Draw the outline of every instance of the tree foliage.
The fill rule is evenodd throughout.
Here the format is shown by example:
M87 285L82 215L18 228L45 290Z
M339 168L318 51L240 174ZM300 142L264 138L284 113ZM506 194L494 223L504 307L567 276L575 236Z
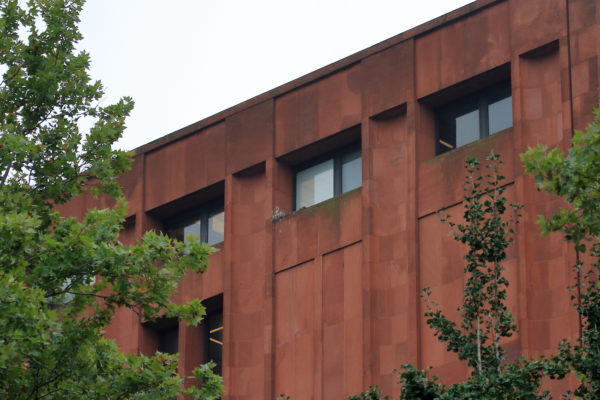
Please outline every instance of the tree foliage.
M506 249L512 241L513 230L503 216L508 206L501 183L504 177L499 174L499 157L493 154L486 159L491 162L486 166L490 171L485 176L479 175L479 161L474 158L467 159L466 194L464 198L464 224L456 224L447 217L442 219L455 229L452 233L456 241L466 244L468 248L467 253L464 257L466 264L464 271L466 279L463 304L459 310L462 316L460 327L454 322L445 317L439 309L433 309L428 303L427 323L433 330L440 341L446 343L449 351L453 351L473 369L478 376L492 370L500 373L500 365L504 358L505 351L500 345L500 339L512 336L516 329L512 315L505 304L508 282L503 275L504 268L502 262L506 257ZM518 210L521 206L511 205Z
M466 160L466 172L463 223L457 224L446 216L441 219L452 227L455 240L467 246L464 271L466 278L462 306L458 309L462 318L460 323L450 320L429 299L430 291L426 289L424 294L427 305L427 323L439 341L446 344L448 351L453 352L470 367L471 375L463 382L448 386L438 383L436 378L430 378L428 372L416 369L410 365L404 365L400 376L402 388L401 399L540 399L547 398L549 394L540 390L540 380L548 371L549 366L545 362L520 359L512 362L507 362L502 340L511 337L516 330L512 314L506 306L508 281L503 274L507 248L513 240L513 227L518 221L520 205L510 204L504 195L503 177L500 173L501 160L498 155L492 153L486 159L486 172L481 173L479 160L472 158ZM504 215L510 207L516 217L511 221Z
M431 292L428 288L424 290L423 296L427 306L426 321L439 341L446 344L447 350L454 353L468 365L471 374L465 381L451 385L445 385L429 373L430 368L420 370L409 364L403 365L400 372L401 400L496 400L500 399L531 400L549 398L549 393L540 389L543 376L563 376L564 372L560 365L542 360L537 361L521 359L508 362L503 342L517 331L511 312L506 305L508 281L504 276L503 262L514 236L514 227L518 222L520 205L509 203L505 195L504 177L500 172L501 161L499 155L491 153L486 159L484 172L477 158L466 159L466 171L463 223L454 223L448 215L442 216L441 220L451 226L454 239L467 246L464 271L466 279L462 304L458 309L462 318L458 323L448 318L430 298ZM368 392L352 398L359 399L385 399L377 388L371 388ZM513 210L513 219L507 218L506 212Z
M81 37L77 27L84 0L31 0L25 3L14 0L0 0L0 209L0 397L15 399L169 399L181 392L183 378L177 375L177 357L164 354L149 357L122 354L111 341L103 339L103 331L119 307L129 307L147 321L166 314L197 324L206 312L198 300L182 305L173 304L169 299L186 270L204 272L211 249L205 245L179 242L150 231L136 245L126 246L118 241L127 206L116 178L131 165L129 154L112 148L125 129L125 119L133 107L132 99L124 98L112 105L101 106L102 85L88 77L89 54L75 49ZM84 194L106 195L115 198L114 208L89 210L83 219L65 218L55 211L56 206ZM216 399L222 390L221 378L212 374L209 365L195 370L195 376L204 386L185 390L194 398ZM95 121L88 133L79 128L84 117Z
M548 150L547 146L537 146L520 156L526 171L534 175L539 189L562 198L567 205L551 216L539 216L537 223L542 229L543 236L553 232L560 232L568 243L572 244L575 255L573 270L575 278L570 290L573 303L579 315L580 338L576 344L564 340L560 345L557 353L548 359L507 361L499 339L510 336L515 330L512 318L504 304L508 282L502 276L502 263L513 232L508 223L501 218L507 207L500 182L502 178L498 173L497 156L491 156L490 172L483 178L475 176L479 166L477 160L467 160L467 193L464 199L465 209L464 224L455 225L446 218L446 222L457 229L454 233L455 239L468 245L465 271L467 278L463 305L459 310L464 318L460 325L448 319L430 301L426 315L428 324L440 341L446 343L448 350L454 352L471 367L472 374L463 382L447 387L429 375L429 370L420 370L410 365L404 365L399 377L402 388L401 400L462 399L541 399L551 397L547 391L541 391L540 382L545 377L560 379L573 372L578 381L577 388L564 394L562 398L589 400L600 398L600 107L585 132L575 131L573 143L566 154L559 149ZM367 393L361 394L357 399L383 399L379 390L373 388Z
M574 393L577 399L600 399L600 218L600 107L595 112L595 118L585 132L578 131L574 133L573 142L566 155L558 149L549 150L544 145L530 150L521 156L526 171L534 175L539 188L562 198L568 205L550 217L540 216L538 222L544 234L551 232L560 232L566 241L572 244L576 255L576 260L573 267L576 280L571 288L572 298L580 318L580 339L578 344L572 344L566 341L561 344L558 355L554 359L566 368L574 372L581 383Z
M361 393L358 395L351 396L347 399L350 400L389 400L389 397L384 395L383 394L377 387L371 386L367 392Z

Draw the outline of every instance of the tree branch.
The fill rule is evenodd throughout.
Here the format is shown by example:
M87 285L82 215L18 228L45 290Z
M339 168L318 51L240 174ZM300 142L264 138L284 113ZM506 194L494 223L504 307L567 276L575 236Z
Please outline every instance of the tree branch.
M3 187L5 184L10 172L11 171L14 160L14 158L12 158L10 162L9 162L5 171L2 177L2 179L0 183L0 187Z

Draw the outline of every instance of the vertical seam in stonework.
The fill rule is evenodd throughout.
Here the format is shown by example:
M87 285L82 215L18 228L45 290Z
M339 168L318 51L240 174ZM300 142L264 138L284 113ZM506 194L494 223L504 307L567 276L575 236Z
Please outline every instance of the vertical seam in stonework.
M572 77L572 68L571 41L571 32L570 19L569 4L569 0L565 0L566 28L567 26L567 48L568 70L569 92L570 131L571 131L571 138L574 133L574 116L573 105L574 97ZM583 326L582 315L578 312L579 326L579 337L581 341L583 334Z
M572 67L571 44L571 32L570 21L569 4L569 0L565 0L566 14L567 36L567 46L568 70L569 91L570 97L570 105L569 109L570 115L570 121L571 135L574 131L574 121L573 102L574 98L573 94L572 73Z
M419 183L418 174L418 166L419 164L417 146L417 124L421 121L416 121L420 114L418 113L417 88L416 42L416 38L412 37L412 70L413 86L412 90L413 114L415 137L414 174L415 208L414 212L417 214L415 220L416 227L415 230L415 241L417 242L415 250L415 261L416 265L415 272L415 279L416 283L415 287L416 293L414 294L417 298L416 303L416 308L415 312L417 313L416 324L417 339L416 360L417 368L422 369L422 336L421 321L422 307L421 300L419 295L420 291L421 264L420 253L419 230L418 205L418 187ZM407 113L408 116L408 108Z
M271 346L270 369L270 384L271 396L276 396L276 383L275 379L276 375L276 354L277 350L276 341L276 306L276 279L275 275L276 259L276 250L275 225L271 223L271 252L270 256L271 270ZM276 146L276 124L275 107L276 97L270 99L271 107L271 132L268 133L271 135L271 152L269 156L270 161L265 159L265 179L269 173L270 179L266 181L270 184L269 190L271 197L269 208L275 206L276 176L279 172L277 170L278 165L275 158Z

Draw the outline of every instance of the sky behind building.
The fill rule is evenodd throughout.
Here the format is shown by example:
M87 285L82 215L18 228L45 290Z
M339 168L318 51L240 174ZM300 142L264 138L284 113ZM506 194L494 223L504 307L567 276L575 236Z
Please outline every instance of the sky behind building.
M106 90L105 104L111 104L127 94L135 99L136 106L127 123L128 128L118 146L125 149L133 149L144 144L338 60L471 2L467 0L424 0L417 2L402 0L320 0L287 1L283 0L222 0L216 1L194 0L88 0L82 15L81 29L85 38L81 45L92 57L91 73L93 78L102 80Z

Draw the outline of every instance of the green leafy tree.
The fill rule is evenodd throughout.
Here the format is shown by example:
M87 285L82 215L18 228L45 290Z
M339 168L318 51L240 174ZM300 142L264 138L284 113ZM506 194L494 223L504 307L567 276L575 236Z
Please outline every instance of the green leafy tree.
M124 246L118 239L126 213L126 203L116 178L131 164L129 154L111 148L125 128L124 122L133 105L129 97L109 106L98 105L103 93L101 84L90 79L88 72L90 59L88 53L76 51L75 45L81 38L77 26L84 0L0 0L0 185L0 398L13 399L169 399L184 391L194 398L217 399L223 389L220 377L213 375L207 364L194 372L202 387L182 390L183 378L177 375L177 357L165 354L149 357L122 354L112 342L103 338L103 329L109 324L116 308L129 307L147 321L166 314L196 325L206 312L198 300L182 305L174 304L169 300L185 270L204 272L211 249L205 245L179 242L150 231L134 246ZM116 204L110 208L89 210L83 219L64 218L55 211L56 206L84 194L113 196ZM92 118L94 126L85 134L79 128L82 118Z
M600 398L600 108L596 108L594 119L585 132L575 131L573 144L566 154L559 149L548 150L547 146L537 146L520 156L526 171L534 175L539 188L562 198L568 206L549 217L539 216L538 223L544 235L554 232L562 233L565 240L573 245L575 256L573 268L575 280L570 289L574 305L579 315L579 339L576 345L565 340L559 346L558 353L549 360L521 360L506 362L499 338L510 336L515 330L512 317L504 305L508 282L501 276L506 247L511 241L512 229L500 217L506 209L506 199L502 197L501 177L495 164L491 165L485 180L475 175L478 165L476 160L467 160L467 179L468 191L465 197L465 225L458 225L445 221L459 230L453 236L470 247L465 257L467 278L464 306L459 309L464 317L460 326L448 319L430 303L426 314L428 325L434 329L437 337L471 367L473 373L466 381L449 387L438 383L436 377L430 377L427 370L419 370L410 365L404 365L401 376L402 392L401 399L535 399L548 398L550 393L540 390L540 381L545 376L561 380L568 373L574 373L579 382L575 391L566 393L563 398L593 400ZM373 390L359 398L383 398L378 391Z
M462 305L459 310L463 320L459 323L448 319L429 298L431 292L427 289L423 291L427 305L427 323L439 341L446 344L448 351L456 353L459 359L466 362L472 373L464 382L448 386L438 383L435 377L431 378L427 371L419 370L410 365L404 365L400 377L402 388L401 400L428 399L541 399L549 397L548 393L540 390L540 381L544 375L559 373L545 361L530 361L521 359L513 362L506 362L506 351L502 346L501 341L512 336L516 329L512 315L506 305L508 281L503 274L507 248L513 240L513 224L517 224L520 206L508 203L504 194L503 177L500 173L500 160L498 155L492 153L487 159L486 172L482 172L479 161L473 158L467 159L464 204L464 223L456 224L446 216L441 219L453 228L453 236L459 242L467 245L468 250L464 257L466 264L464 269L466 280ZM506 220L505 213L510 208L514 209L516 217L513 221Z
M368 391L360 394L360 395L351 396L347 399L350 400L389 400L389 396L384 396L382 392L376 387L372 386L373 387L370 387Z
M584 132L578 131L574 134L572 146L566 155L558 149L549 150L544 145L531 149L521 156L526 171L534 175L539 188L560 197L569 205L548 218L540 215L538 222L544 234L552 232L561 232L567 242L571 243L575 249L576 259L573 268L577 279L571 288L572 298L579 315L580 341L576 344L563 342L555 359L565 367L575 372L580 383L575 392L566 395L582 399L600 399L600 225L600 107L595 112L595 119Z

